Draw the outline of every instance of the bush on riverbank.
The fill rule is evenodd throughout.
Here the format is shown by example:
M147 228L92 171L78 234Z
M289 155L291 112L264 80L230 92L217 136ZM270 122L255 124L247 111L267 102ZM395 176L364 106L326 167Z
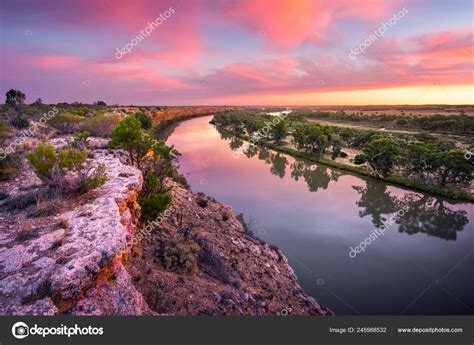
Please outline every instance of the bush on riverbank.
M430 137L430 150L426 151L421 159L430 163L423 166L417 165L408 159L409 155L407 153L414 138L410 136L391 139L379 133L367 131L362 135L356 130L345 131L345 129L326 129L326 135L319 126L310 136L307 128L315 126L298 122L292 124L294 141L299 150L273 144L267 140L259 140L257 144L295 156L322 163L329 166L367 176L375 177L410 188L455 199L470 200L474 198L463 190L448 188L447 184L461 186L469 186L472 180L472 167L467 159L461 159L464 153L455 149L455 145L450 142ZM355 167L323 158L320 154L314 154L322 150L314 148L325 144L320 138L325 136L328 143L333 139L334 132L346 134L340 135L346 143L352 142L354 146L359 146L362 142L366 142L361 146L366 154L356 156L354 163L361 164L365 162L369 153L377 160L370 163L371 171L367 170L366 166ZM240 131L234 132L235 124L226 126L221 123L230 123L225 114L214 118L214 123L222 129L245 140L251 139ZM392 171L413 172L418 172L424 168L426 179L414 179L412 174L407 173L402 176L394 175ZM387 161L387 149L390 149L390 157ZM419 153L416 157L420 158Z

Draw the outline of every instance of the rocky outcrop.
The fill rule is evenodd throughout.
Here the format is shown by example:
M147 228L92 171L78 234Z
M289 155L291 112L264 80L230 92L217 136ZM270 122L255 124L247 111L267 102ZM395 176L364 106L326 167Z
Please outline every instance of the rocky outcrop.
M79 203L69 211L57 217L50 217L48 221L53 227L39 224L29 231L25 239L19 240L19 236L26 231L12 226L1 229L0 270L0 314L21 314L48 315L60 313L85 314L143 314L149 312L146 303L130 282L130 278L122 265L121 257L116 257L132 238L139 215L139 206L136 201L137 196L142 187L143 179L139 170L121 162L120 151L95 150L93 162L106 164L108 181L96 191L90 199L72 201ZM9 217L6 209L0 217Z
M173 212L155 227L141 242L135 249L127 266L136 287L142 293L151 309L160 314L185 315L266 315L270 314L329 315L333 313L319 304L302 290L293 271L282 252L247 233L240 222L232 215L231 208L203 195L197 195L168 179L167 185L171 190L173 198L171 208ZM190 260L189 255L194 256L197 265L192 272L184 272L168 265L170 257L164 258L163 252L170 246L173 250L167 252L179 256L179 251L183 251L183 244L187 248L196 248L193 254L184 250L181 257L172 257L176 263ZM176 242L182 245L175 250Z
M0 202L0 315L55 315L62 314L85 315L263 315L271 314L330 315L331 311L319 304L302 290L291 267L282 252L247 233L240 222L233 216L231 208L207 196L194 194L171 180L165 181L173 198L169 213L146 227L138 229L140 209L136 199L143 183L142 173L128 164L122 151L95 149L90 156L94 164L105 163L108 179L105 185L85 195L67 201L68 207L64 212L36 218L27 229L24 224L29 219L24 209L13 211L4 207L5 201ZM6 185L5 191L14 191L16 197L35 189L39 182L30 169L23 169L16 180ZM58 149L68 143L63 137L52 141ZM94 148L104 147L101 140L92 140Z

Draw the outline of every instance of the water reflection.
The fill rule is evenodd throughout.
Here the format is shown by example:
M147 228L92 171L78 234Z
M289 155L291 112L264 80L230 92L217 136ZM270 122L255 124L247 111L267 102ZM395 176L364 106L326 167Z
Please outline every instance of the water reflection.
M339 314L351 314L355 312L372 315L411 314L473 314L474 298L472 294L472 268L474 261L472 250L474 228L468 221L474 218L474 204L458 203L390 185L378 180L363 177L266 149L252 146L223 132L218 133L208 117L189 120L180 124L168 141L181 152L180 169L195 192L202 192L232 206L236 214L242 212L249 218L255 219L257 233L266 241L277 245L287 256L304 290ZM404 205L407 211L390 226L391 230L371 244L370 250L354 259L347 255L349 247L359 243L378 225L394 216ZM325 280L324 286L316 284L319 277ZM432 285L436 279L440 284ZM421 297L420 291L426 291Z
M358 192L360 197L356 204L359 208L359 218L369 216L374 227L379 227L404 206L408 206L408 211L397 217L396 222L399 226L399 232L410 235L421 233L447 240L456 240L458 231L462 231L469 222L466 210L455 210L450 203L439 198L414 192L408 192L401 196L392 195L387 184L373 179L364 179L366 186L353 186L352 188ZM243 147L243 154L248 158L255 157L269 165L270 172L283 180L289 165L291 179L298 181L303 178L310 192L317 192L321 189L326 190L331 182L337 182L341 176L345 175L343 171L334 170L322 165L295 158L291 165L286 155L253 145L249 145L240 139L219 130L222 139L229 143L230 148L235 152Z
M456 240L458 231L462 231L469 222L466 210L455 210L443 200L426 195L422 195L415 193L409 193L400 201L409 205L409 209L399 220L399 232L406 233L410 235L418 233L424 233L428 235L433 236L447 240Z
M407 206L407 211L400 214L397 218L396 223L399 224L399 232L411 235L421 233L447 240L456 240L457 236L457 231L462 231L469 221L465 210L456 210L445 200L428 195L424 195L410 191L401 197L397 197L391 194L387 189L387 185L375 180L366 179L366 187L353 186L353 188L358 191L361 197L356 203L361 210L359 212L359 217L371 216L374 227L379 227L393 214L399 210L404 206Z
M366 187L354 186L353 187L360 195L360 199L356 203L360 210L358 215L362 218L369 215L372 217L372 222L375 227L380 227L389 217L383 216L386 215L392 214L400 209L397 204L395 197L393 197L387 189L387 185L378 181L371 179L366 179Z

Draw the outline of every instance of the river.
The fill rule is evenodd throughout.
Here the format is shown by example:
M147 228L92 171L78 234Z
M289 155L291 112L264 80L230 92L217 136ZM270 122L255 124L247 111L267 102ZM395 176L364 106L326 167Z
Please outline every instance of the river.
M304 290L337 314L386 315L413 314L474 314L474 204L456 202L397 187L374 179L358 176L314 163L310 163L268 150L252 148L239 155L234 153L242 149L242 141L219 132L210 122L212 115L184 121L178 125L167 139L167 144L173 145L181 154L179 171L185 176L194 192L203 192L232 207L235 215L242 212L254 233L263 240L279 247L288 258Z

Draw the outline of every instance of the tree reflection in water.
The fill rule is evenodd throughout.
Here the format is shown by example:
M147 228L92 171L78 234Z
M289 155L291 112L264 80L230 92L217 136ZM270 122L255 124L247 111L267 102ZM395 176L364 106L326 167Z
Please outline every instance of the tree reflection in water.
M399 228L399 232L410 234L423 233L431 236L435 236L447 240L456 240L458 231L462 231L469 222L466 210L455 210L448 205L447 201L427 195L423 195L416 193L409 193L402 198L399 202L409 205L408 211L398 219L397 223L400 224Z
M352 186L360 194L360 198L356 203L360 209L359 218L370 216L373 226L379 227L404 206L408 206L408 210L402 215L397 217L396 222L399 226L399 232L411 235L421 233L447 240L456 240L458 231L462 231L469 222L466 210L454 210L451 203L440 198L414 192L408 192L402 197L398 197L391 194L386 183L372 179L365 179L366 187ZM302 177L305 181L310 192L316 192L320 189L327 189L331 181L337 182L344 172L331 169L322 165L307 162L296 158L290 165L291 178L297 181ZM283 179L286 173L286 168L289 163L286 155L274 152L267 149L253 145L248 145L243 152L247 158L251 158L255 156L259 159L270 165L270 173ZM228 141L231 149L236 151L245 143L240 139L220 131L221 138Z
M372 218L372 223L377 227L381 226L383 221L387 219L393 214L400 210L403 206L407 206L407 211L397 216L396 224L399 224L399 232L411 235L418 233L423 233L446 240L456 240L458 231L462 231L469 222L466 211L462 210L455 210L450 203L440 198L413 192L408 192L402 197L396 197L390 194L387 190L387 185L380 181L369 179L366 182L366 187L352 187L361 194L360 200L356 204L362 209L359 213L359 217L364 217L369 214Z

